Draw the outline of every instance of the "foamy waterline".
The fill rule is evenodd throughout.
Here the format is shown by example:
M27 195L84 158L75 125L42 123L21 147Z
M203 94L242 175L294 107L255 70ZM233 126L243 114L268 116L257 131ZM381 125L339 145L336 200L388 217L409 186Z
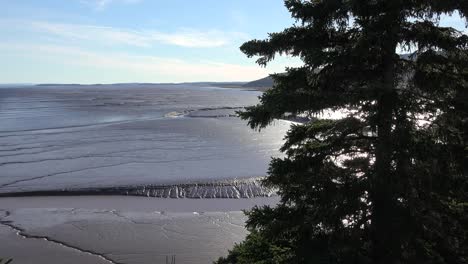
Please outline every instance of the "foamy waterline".
M238 179L203 183L171 184L173 185L148 185L128 186L116 187L94 188L66 189L56 190L46 190L22 192L14 192L0 193L0 197L16 197L39 196L64 196L87 195L116 195L137 196L161 198L169 198L178 199L182 198L197 199L236 199L260 197L270 197L276 195L276 190L266 187L262 183L263 177L252 178L237 180Z

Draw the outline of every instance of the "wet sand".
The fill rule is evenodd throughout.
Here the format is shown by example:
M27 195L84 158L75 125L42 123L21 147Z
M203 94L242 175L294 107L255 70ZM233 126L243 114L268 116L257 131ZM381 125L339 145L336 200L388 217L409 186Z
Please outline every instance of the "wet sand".
M277 203L274 191L260 186L259 179L265 176L271 157L282 157L278 150L291 123L279 120L272 126L259 132L250 129L245 121L237 118L236 111L257 103L260 92L185 85L124 85L81 86L77 85L4 88L0 90L0 218L0 258L13 258L13 264L122 263L166 263L166 258L176 257L176 263L209 263L226 254L228 249L245 237L245 217L241 211L257 205Z
M76 197L32 197L0 198L0 257L13 258L15 263L47 264L62 263L133 263L137 264L156 263L165 263L166 259L174 255L177 263L209 263L221 256L226 254L228 249L244 238L247 232L244 227L245 215L239 210L248 209L255 205L274 204L278 201L278 197L246 199L167 199L115 196L80 196Z

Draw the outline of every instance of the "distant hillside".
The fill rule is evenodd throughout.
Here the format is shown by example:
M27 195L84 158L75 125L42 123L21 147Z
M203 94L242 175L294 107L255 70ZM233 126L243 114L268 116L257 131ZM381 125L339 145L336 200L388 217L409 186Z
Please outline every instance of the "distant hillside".
M247 83L242 86L245 88L254 88L260 90L265 90L272 87L274 82L272 78L272 77L269 76L258 80Z
M186 82L182 83L124 83L102 84L77 84L57 83L53 83L37 84L34 86L46 86L50 87L55 86L130 86L169 86L177 86L181 85L200 86L200 87L207 86L219 87L228 88L241 88L247 82Z

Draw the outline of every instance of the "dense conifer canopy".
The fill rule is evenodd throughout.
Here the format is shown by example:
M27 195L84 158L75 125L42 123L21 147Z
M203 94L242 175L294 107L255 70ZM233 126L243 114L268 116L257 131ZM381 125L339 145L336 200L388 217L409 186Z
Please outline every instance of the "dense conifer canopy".
M468 0L286 0L285 4L297 22L282 32L270 34L267 40L251 40L240 48L248 57L256 57L259 65L265 65L281 54L299 57L304 63L303 67L287 69L287 73L274 75L275 85L261 96L261 102L240 114L254 128L260 129L287 115L299 115L313 117L310 122L291 126L282 149L286 154L285 158L272 160L265 184L278 189L282 202L276 207L255 208L248 213L248 227L253 233L225 259L220 259L218 263L468 263L468 36L452 28L439 26L440 15L453 14L468 22ZM252 253L259 245L270 253L270 258ZM331 111L341 112L340 118L329 118L322 114Z

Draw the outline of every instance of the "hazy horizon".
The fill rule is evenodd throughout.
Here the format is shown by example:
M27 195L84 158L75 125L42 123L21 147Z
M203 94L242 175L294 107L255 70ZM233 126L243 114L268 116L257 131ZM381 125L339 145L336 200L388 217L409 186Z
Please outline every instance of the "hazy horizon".
M132 84L137 84L143 85L141 84L160 85L168 85L191 84L206 83L221 84L225 83L232 84L244 84L250 82L250 81L197 81L195 82L129 82L107 83L53 83L55 82L47 83L19 83L21 82L15 83L0 83L0 86L17 85L29 85L33 86L44 85L81 85L85 86L100 85L109 85ZM256 80L251 80L251 81L255 81Z

